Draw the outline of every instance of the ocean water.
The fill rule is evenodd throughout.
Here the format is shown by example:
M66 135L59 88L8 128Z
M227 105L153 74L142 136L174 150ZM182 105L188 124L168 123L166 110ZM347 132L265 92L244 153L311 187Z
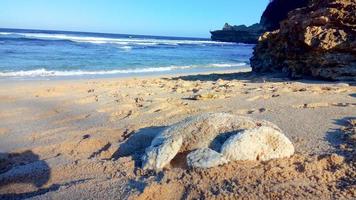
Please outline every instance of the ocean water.
M249 57L251 56L253 45L231 43L215 42L208 39L129 35L117 34L88 33L76 32L28 30L8 29L0 29L0 79L34 78L73 77L124 76L129 76L151 74L167 74L197 72L204 72L222 70L230 70L249 67Z

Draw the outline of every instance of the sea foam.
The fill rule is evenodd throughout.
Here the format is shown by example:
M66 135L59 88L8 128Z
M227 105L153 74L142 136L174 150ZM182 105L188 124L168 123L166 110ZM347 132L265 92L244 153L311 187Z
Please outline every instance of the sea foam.
M0 72L0 77L45 77L68 76L72 76L95 75L105 75L126 74L149 73L174 71L175 70L177 71L186 69L197 68L229 68L234 67L247 66L246 63L233 63L227 64L209 64L202 66L195 65L181 66L154 67L140 68L136 68L117 70L96 70L98 71L72 70L63 71L57 70L49 70L42 68L41 69L27 70L14 71Z

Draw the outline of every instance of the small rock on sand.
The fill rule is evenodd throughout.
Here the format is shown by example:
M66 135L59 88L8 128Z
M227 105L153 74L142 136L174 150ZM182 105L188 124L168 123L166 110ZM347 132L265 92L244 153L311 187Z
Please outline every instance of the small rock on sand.
M208 93L204 94L200 94L192 96L191 99L196 100L203 100L218 99L222 99L226 97L223 95Z

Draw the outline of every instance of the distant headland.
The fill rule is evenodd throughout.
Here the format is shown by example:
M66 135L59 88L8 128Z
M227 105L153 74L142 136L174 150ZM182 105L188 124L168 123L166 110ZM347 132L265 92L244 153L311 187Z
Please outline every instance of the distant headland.
M242 25L230 25L226 22L222 30L211 31L211 39L214 41L229 42L244 43L257 44L259 36L263 33L267 31L272 31L276 30L280 28L280 22L287 19L289 12L297 8L303 7L307 5L309 1L307 0L288 1L284 0L272 0L269 4L265 10L262 15L259 23L256 23L250 26Z
M232 26L227 23L226 22L222 30L211 31L211 39L215 41L229 42L244 43L256 44L260 35L264 32L263 28L262 27L259 23L254 24L250 26L242 25L236 26Z

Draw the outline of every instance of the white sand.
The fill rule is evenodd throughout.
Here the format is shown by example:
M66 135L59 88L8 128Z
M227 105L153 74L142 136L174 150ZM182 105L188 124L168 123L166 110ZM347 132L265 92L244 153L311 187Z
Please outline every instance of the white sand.
M37 199L70 199L91 198L122 199L133 197L159 199L179 197L191 198L200 197L214 198L231 197L269 197L278 196L278 191L284 191L286 196L299 194L303 197L321 197L320 195L331 197L355 197L354 188L337 188L338 181L350 171L350 164L345 162L338 172L329 172L327 167L334 162L329 156L325 162L316 157L335 151L335 145L342 143L339 130L346 119L356 116L356 87L332 82L295 81L267 76L255 76L248 72L235 74L195 75L171 79L154 77L116 79L12 82L0 84L0 151L5 160L0 166L4 173L0 173L0 196L13 197L19 194ZM179 156L172 165L172 169L162 174L153 175L138 169L136 159L158 131L189 116L206 112L227 112L267 120L279 126L287 136L294 143L297 155L290 159L265 163L228 164L221 169L214 169L204 172L191 172L180 165ZM321 182L312 178L313 173L330 174L329 177L319 178ZM130 141L136 135L140 145L130 145ZM315 164L316 169L308 168L302 164L309 162ZM244 173L251 175L249 183L243 181ZM304 172L296 170L298 165L303 165ZM209 180L217 186L208 185ZM190 181L189 176L195 180ZM261 188L256 190L258 184Z

